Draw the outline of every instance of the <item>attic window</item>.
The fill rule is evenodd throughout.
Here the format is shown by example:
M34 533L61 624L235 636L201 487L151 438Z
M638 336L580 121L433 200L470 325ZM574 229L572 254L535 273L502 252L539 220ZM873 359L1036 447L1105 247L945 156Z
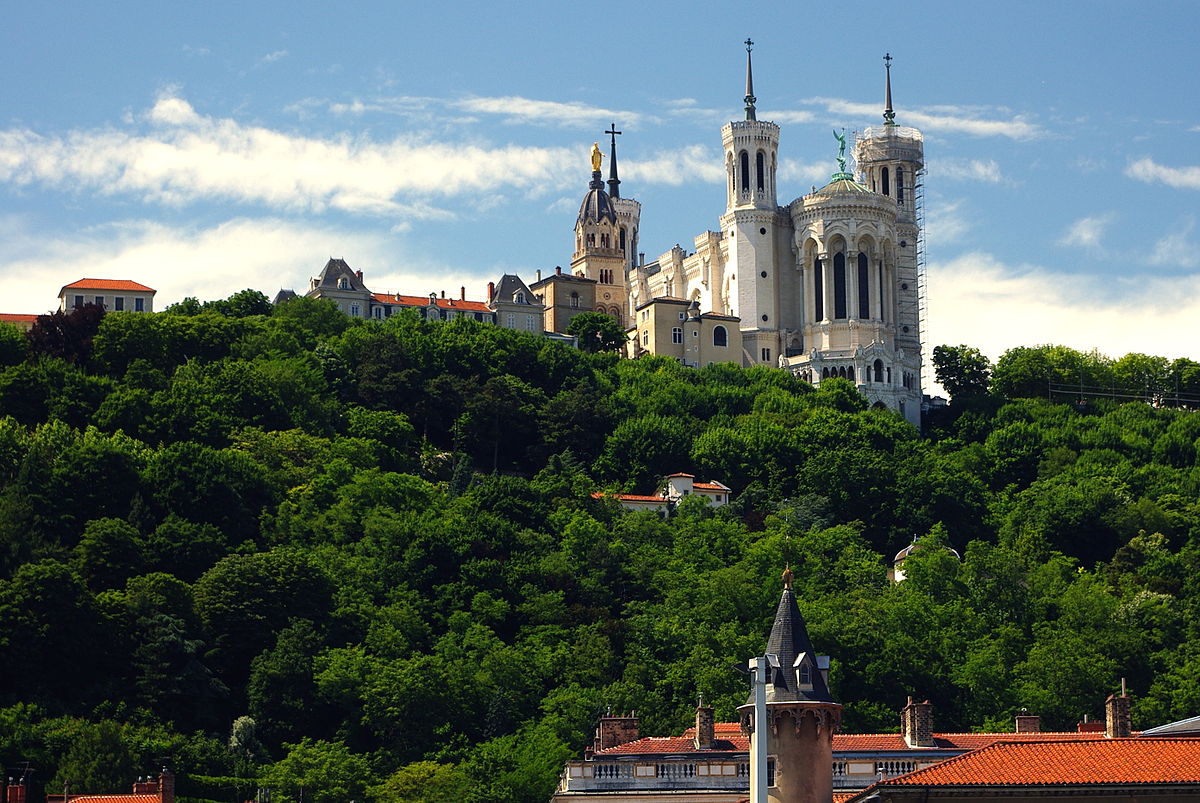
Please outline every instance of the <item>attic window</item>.
M806 662L801 664L798 670L798 682L801 687L812 687L812 667Z
M337 287L341 290L345 290L349 289L349 282L344 276L338 279Z
M515 303L520 304L526 304L525 294L519 290L515 295Z

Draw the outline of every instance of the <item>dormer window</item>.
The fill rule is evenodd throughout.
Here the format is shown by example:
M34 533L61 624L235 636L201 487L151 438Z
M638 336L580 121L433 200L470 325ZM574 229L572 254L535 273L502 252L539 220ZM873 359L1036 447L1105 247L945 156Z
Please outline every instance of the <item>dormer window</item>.
M813 682L812 679L812 666L806 662L798 668L798 682L801 688L811 688Z
M525 304L526 302L525 294L519 290L515 295L515 303L520 304Z
M346 290L350 289L348 280L344 277L338 278L337 287L340 290Z

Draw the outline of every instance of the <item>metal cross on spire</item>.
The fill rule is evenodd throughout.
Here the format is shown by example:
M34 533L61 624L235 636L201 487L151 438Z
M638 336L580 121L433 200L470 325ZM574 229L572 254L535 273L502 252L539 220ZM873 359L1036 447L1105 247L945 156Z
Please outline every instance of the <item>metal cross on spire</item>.
M746 78L745 111L747 120L756 120L755 109L756 97L754 97L751 54L754 42L748 37L744 43L746 46L747 55L746 70Z
M886 94L885 109L883 114L886 125L894 125L895 112L892 107L892 95L890 77L890 65L893 60L889 53L885 54L884 58L886 75Z
M610 135L611 142L610 147L610 175L607 183L609 187L609 194L611 198L619 198L619 183L615 139L616 136L623 133L616 129L615 122L610 125L610 128L603 133Z

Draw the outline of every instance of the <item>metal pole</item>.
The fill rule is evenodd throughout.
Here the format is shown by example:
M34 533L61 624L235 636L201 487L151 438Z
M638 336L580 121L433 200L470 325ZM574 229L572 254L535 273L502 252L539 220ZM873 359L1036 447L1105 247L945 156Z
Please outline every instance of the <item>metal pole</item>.
M754 697L754 727L751 743L751 803L767 803L767 770L768 754L767 735L766 682L768 661L764 655L749 659Z

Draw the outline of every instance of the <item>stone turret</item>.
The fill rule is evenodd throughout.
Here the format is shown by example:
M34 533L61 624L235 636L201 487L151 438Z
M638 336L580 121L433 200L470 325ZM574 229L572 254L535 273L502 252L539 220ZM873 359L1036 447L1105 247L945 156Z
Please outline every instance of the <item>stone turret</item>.
M772 803L829 803L832 799L832 737L840 724L842 706L833 700L826 681L828 659L815 653L792 589L792 572L784 572L784 586L765 652L770 657L766 689L767 723L754 723L754 696L739 711L741 726L754 740L766 734L770 754L775 757L774 774L768 774L768 800Z

